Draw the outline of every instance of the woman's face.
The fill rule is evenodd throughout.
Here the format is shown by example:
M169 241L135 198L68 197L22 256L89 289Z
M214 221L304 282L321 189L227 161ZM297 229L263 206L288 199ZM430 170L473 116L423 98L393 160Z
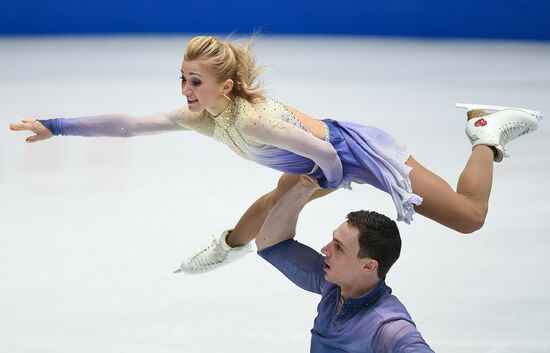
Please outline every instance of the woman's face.
M181 68L181 81L182 95L186 97L188 105L190 111L195 112L199 112L205 109L209 111L212 115L217 115L227 106L228 102L224 95L230 93L231 87L226 87L229 80L220 83L213 70L209 69L205 63L199 60L193 61L183 61Z

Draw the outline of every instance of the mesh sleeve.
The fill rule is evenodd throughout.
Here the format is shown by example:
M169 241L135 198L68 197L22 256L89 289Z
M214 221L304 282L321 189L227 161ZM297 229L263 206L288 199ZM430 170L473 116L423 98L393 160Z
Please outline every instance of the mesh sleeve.
M248 117L241 122L241 130L248 136L259 142L275 146L308 158L315 162L322 170L328 182L326 188L336 188L341 183L343 174L342 164L333 146L328 142L318 138L308 132L280 119L261 117Z
M62 118L43 120L38 120L55 135L120 137L127 137L154 134L163 132L187 130L195 130L207 134L212 134L212 122L205 118L203 113L192 113L183 108L169 113L159 113L142 116L135 116L123 114L112 114L72 118Z
M378 353L434 353L433 351L425 341L412 323L405 320L396 320L384 324L376 333L373 338L372 345L372 351Z

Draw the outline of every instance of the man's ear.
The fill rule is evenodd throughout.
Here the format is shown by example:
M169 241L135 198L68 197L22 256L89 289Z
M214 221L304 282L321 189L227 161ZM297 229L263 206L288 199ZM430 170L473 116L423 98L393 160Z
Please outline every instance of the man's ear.
M368 258L365 263L364 262L363 268L369 272L373 272L377 271L378 267L378 263L377 260L369 258Z

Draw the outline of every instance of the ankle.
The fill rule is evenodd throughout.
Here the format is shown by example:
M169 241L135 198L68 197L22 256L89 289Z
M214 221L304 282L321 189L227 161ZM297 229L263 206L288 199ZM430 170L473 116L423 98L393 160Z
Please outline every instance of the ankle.
M233 235L234 230L230 230L228 234L225 239L226 244L230 247L233 248L245 245L248 243L246 242L244 242L238 238L234 233Z
M497 156L498 152L496 148L493 146L481 144L480 144L473 147L473 150L482 151L486 151L480 153L485 153L489 154L490 153L492 159L493 159Z
M235 245L231 240L231 235L233 232L233 230L229 230L227 235L225 239L226 244L230 247L235 247Z

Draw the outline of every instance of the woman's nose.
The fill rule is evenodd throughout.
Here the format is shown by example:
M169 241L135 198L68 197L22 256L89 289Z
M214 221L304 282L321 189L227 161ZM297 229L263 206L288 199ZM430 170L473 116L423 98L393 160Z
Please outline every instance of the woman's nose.
M183 82L181 83L182 95L184 96L188 96L190 94L190 90L188 85L187 82Z

